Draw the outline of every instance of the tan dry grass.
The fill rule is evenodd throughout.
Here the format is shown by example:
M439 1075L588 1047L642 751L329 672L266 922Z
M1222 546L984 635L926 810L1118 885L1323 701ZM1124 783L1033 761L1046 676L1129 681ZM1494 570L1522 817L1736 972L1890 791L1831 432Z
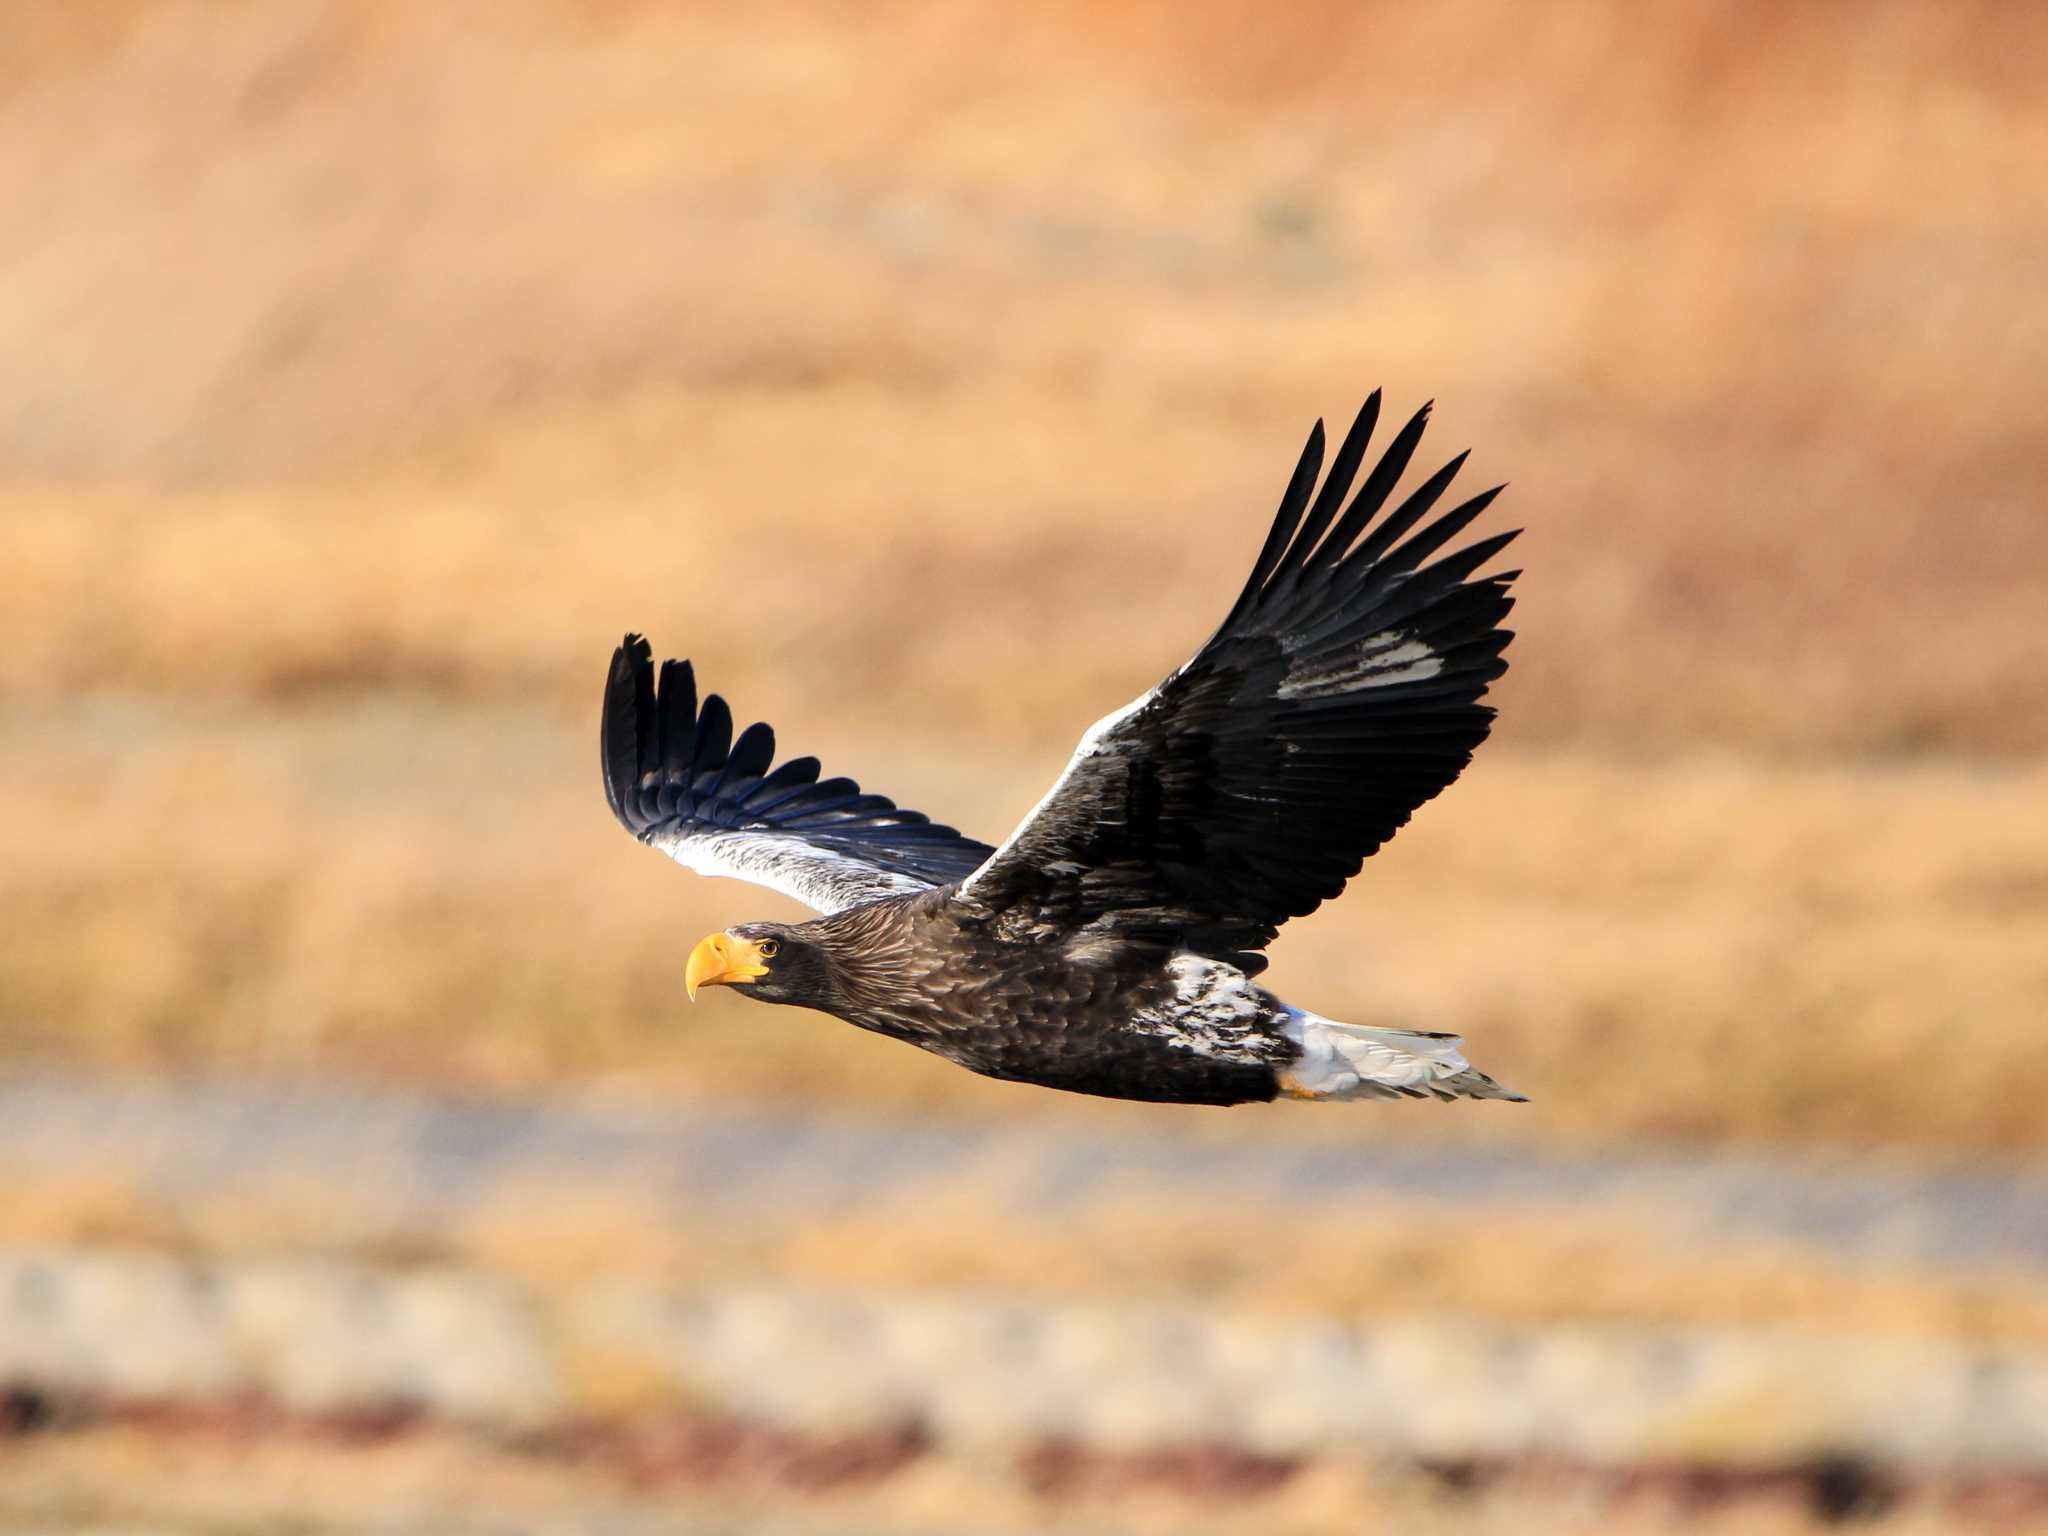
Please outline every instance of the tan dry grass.
M18 596L0 612L0 695L25 703L100 689L275 700L386 686L536 702L559 714L588 712L608 648L630 626L705 665L707 678L748 706L830 741L913 698L948 746L1064 748L1094 712L1145 688L1208 633L1241 579L1311 409L1349 410L1349 386L1268 422L1171 421L1152 409L1052 403L1021 390L934 406L851 387L793 399L761 393L673 396L531 427L532 438L460 490L408 475L334 492L0 493ZM1654 754L1724 747L1800 752L2029 748L2048 740L2048 646L2032 614L2048 565L2048 519L1980 499L1881 514L1875 466L1827 527L1802 540L1765 524L1805 513L1730 508L1695 447L1673 447L1694 504L1600 512L1584 487L1517 484L1490 526L1530 526L1512 559L1527 562L1510 675L1499 689L1504 740ZM1541 444L1496 443L1461 409L1435 434L1432 460L1481 437L1472 487L1544 460ZM617 485L654 436L689 440L689 462L646 471L657 484ZM1030 437L984 430L990 417L1032 419Z
M0 11L0 169L29 237L0 248L0 903L0 1042L18 1059L365 1071L509 1085L606 1078L642 1090L1111 1115L985 1084L810 1019L712 1011L674 1026L675 945L763 902L636 863L597 809L587 744L600 666L620 630L638 626L828 762L990 835L1031 802L1085 721L1149 684L1206 632L1236 584L1309 414L1345 412L1368 384L1447 401L1431 451L1476 443L1473 483L1509 475L1528 571L1499 741L1342 906L1288 935L1275 980L1326 1011L1469 1027L1482 1061L1539 1096L1513 1133L1603 1139L1647 1134L2038 1151L2044 1078L2042 748L2048 745L2043 297L2048 13L1991 3L1654 12L1593 0L1529 18L1498 0L1289 8L770 5L737 12L516 0L473 28L428 7L93 2ZM1438 1114L1317 1122L1247 1115L1260 1134L1492 1134L1510 1121ZM1786 771L1721 762L1722 750L1807 763Z
M2048 1348L2048 1294L2027 1274L1837 1259L1795 1241L1688 1237L1651 1209L1582 1211L1567 1204L1471 1205L1437 1214L1406 1206L1382 1223L1266 1209L1229 1200L1168 1208L1107 1195L1054 1220L988 1201L972 1179L895 1208L766 1223L680 1210L657 1191L605 1182L596 1170L565 1170L556 1178L512 1182L471 1212L430 1232L402 1231L341 1188L281 1182L226 1196L163 1198L134 1170L0 1180L0 1243L150 1249L222 1259L300 1255L397 1264L454 1263L516 1278L557 1299L606 1274L688 1289L783 1284L829 1293L1002 1295L1049 1303L1167 1304L1237 1315L1386 1319L1465 1315L1508 1325L1595 1324L1743 1329L1802 1328L1829 1334L1918 1337L1954 1345ZM632 1399L631 1363L607 1360L584 1381L592 1402Z
M557 726L522 713L389 701L379 705L165 714L133 705L16 722L0 758L0 1013L11 1055L107 1065L350 1072L523 1090L573 1081L637 1093L1085 1116L1140 1126L1167 1112L996 1085L821 1017L718 997L688 1009L676 981L685 946L713 926L792 908L745 885L695 880L623 838L604 811L584 724ZM1632 765L1495 750L1377 858L1347 897L1284 935L1270 979L1282 993L1338 1017L1463 1030L1476 1060L1536 1098L1530 1107L1324 1111L1291 1106L1176 1119L1227 1135L1520 1135L1598 1142L1638 1136L2039 1154L2048 1067L2048 783L2040 769L1768 767L1731 761ZM990 834L1035 799L1055 761L957 756L853 735L831 762Z
M584 703L594 653L629 624L710 659L746 695L853 713L871 672L930 699L961 735L1046 746L1071 738L1075 695L1140 686L1212 623L1312 413L1342 414L1379 381L1396 409L1443 397L1442 452L1477 443L1473 479L1514 478L1503 514L1532 527L1508 729L1524 740L1644 751L1727 743L1795 750L2037 749L2048 743L2048 670L2035 609L2048 562L2038 384L2048 363L2036 254L2048 231L2048 112L2033 85L2048 33L2027 7L1799 4L1753 14L1576 4L1535 25L1497 1L1184 13L1180 7L763 6L741 16L628 5L508 4L477 28L396 3L231 8L105 0L0 19L0 165L36 234L0 256L0 517L11 580L0 614L0 699L110 687L270 696L384 684Z
M1006 1208L997 1222L968 1186L903 1210L816 1221L789 1233L744 1232L685 1222L628 1198L569 1196L568 1188L507 1191L497 1208L448 1235L454 1254L554 1289L611 1271L664 1278L681 1285L788 1283L827 1292L996 1294L1053 1302L1191 1305L1221 1313L1381 1320L1452 1315L1511 1325L1598 1324L1745 1329L1804 1328L1827 1334L1911 1336L1948 1343L2048 1347L2048 1298L2032 1275L1841 1262L1791 1244L1676 1241L1654 1211L1590 1218L1566 1206L1529 1206L1511 1213L1484 1206L1435 1217L1406 1210L1382 1224L1216 1204L1198 1211L1101 1202L1083 1215L1036 1221Z

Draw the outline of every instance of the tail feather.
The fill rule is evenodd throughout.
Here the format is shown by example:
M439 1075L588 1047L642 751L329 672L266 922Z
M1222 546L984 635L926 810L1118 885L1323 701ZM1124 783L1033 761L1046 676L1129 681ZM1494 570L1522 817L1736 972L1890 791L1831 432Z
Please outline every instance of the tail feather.
M1291 1097L1322 1100L1396 1099L1433 1097L1445 1101L1459 1098L1490 1099L1525 1102L1526 1098L1471 1065L1462 1053L1460 1037L1448 1034L1344 1024L1298 1009L1284 1030L1301 1048L1301 1056L1281 1074L1282 1092Z

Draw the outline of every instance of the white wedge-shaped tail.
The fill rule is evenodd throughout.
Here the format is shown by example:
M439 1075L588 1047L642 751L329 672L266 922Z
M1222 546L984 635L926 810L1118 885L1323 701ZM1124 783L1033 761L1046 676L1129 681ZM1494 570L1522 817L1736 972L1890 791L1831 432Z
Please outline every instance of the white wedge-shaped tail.
M1281 1093L1293 1098L1334 1101L1410 1097L1495 1099L1522 1102L1526 1098L1473 1067L1461 1052L1462 1040L1456 1035L1354 1025L1332 1020L1295 1008L1280 1030L1301 1047L1301 1057L1281 1073Z

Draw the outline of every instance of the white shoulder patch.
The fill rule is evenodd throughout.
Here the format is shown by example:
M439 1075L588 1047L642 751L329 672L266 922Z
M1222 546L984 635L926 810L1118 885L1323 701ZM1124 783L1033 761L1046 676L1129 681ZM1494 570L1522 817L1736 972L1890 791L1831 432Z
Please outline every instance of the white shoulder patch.
M979 879L1008 855L1034 821L1060 794L1080 766L1099 753L1103 740L1120 724L1148 704L1164 686L1164 681L1125 706L1099 719L1084 732L1073 754L1054 783L990 856L961 883L958 894L964 897L972 895ZM1058 872L1078 871L1080 867L1063 861L1048 868Z

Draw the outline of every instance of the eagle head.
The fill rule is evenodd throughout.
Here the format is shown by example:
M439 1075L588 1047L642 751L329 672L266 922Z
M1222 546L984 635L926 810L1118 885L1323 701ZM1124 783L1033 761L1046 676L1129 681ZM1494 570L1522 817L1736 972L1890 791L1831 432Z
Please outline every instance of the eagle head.
M831 996L831 977L825 956L815 943L795 935L790 925L759 921L737 926L707 936L691 950L686 969L686 991L693 1001L700 986L729 985L758 1000L823 1008Z

